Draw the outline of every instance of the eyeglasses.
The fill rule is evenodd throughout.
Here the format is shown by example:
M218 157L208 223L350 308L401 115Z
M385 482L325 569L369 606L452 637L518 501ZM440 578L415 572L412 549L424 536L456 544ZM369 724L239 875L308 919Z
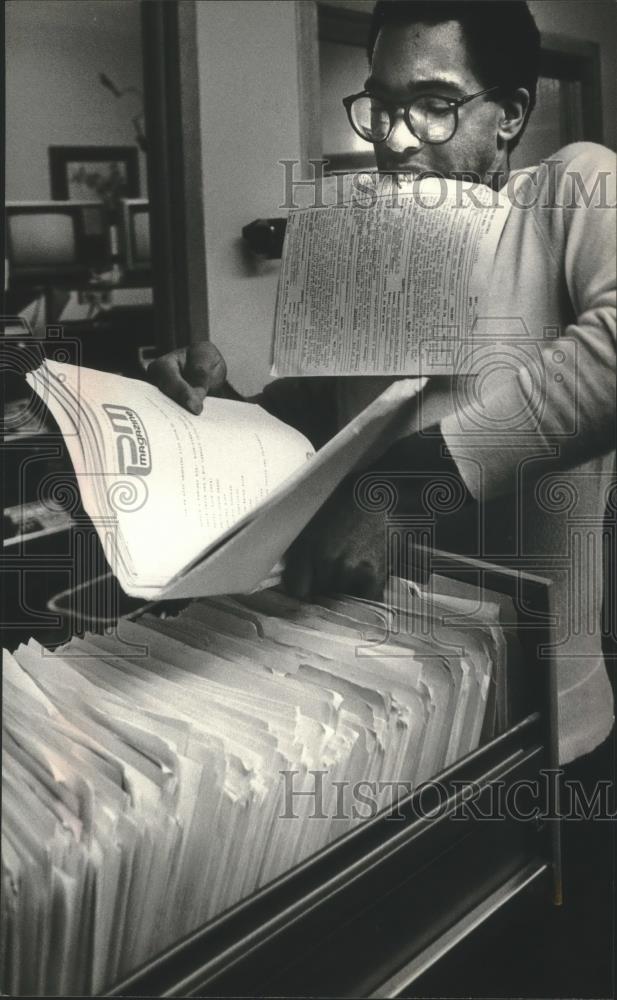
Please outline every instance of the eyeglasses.
M422 142L433 144L445 143L452 138L458 127L458 109L478 97L496 91L499 87L495 86L459 99L450 99L439 95L429 94L422 95L404 104L396 105L387 104L365 91L344 98L342 103L345 107L350 124L356 133L364 140L373 143L386 142L394 126L393 112L402 109L405 123L412 134Z

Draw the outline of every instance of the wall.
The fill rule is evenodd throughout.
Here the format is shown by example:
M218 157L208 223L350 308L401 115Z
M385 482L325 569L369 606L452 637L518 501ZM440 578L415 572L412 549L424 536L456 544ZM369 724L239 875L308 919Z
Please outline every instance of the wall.
M130 118L141 109L139 100L130 95L118 100L99 83L98 72L105 72L120 89L132 85L142 90L142 67L139 4L134 0L9 0L5 5L6 29L6 200L47 199L51 197L47 149L49 145L136 145ZM145 157L140 153L141 194L147 193Z
M268 378L269 356L279 263L257 265L246 256L241 239L241 228L255 219L285 214L276 207L283 202L283 171L277 161L300 157L295 5L287 0L210 0L197 3L197 20L202 137L202 148L210 336L227 359L230 381L246 394L259 391Z

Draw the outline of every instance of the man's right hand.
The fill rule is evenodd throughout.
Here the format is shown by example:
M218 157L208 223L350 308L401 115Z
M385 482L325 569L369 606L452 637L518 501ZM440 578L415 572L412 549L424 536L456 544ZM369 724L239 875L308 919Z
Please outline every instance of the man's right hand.
M225 388L227 371L225 361L216 347L210 342L202 342L188 347L176 349L153 361L148 368L147 373L148 380L158 387L163 393L191 412L197 415L201 413L206 395L217 395Z

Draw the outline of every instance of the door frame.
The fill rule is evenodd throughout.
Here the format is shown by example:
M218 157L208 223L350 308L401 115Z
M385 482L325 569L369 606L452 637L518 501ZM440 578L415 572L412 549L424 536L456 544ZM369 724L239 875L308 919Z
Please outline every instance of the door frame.
M150 199L155 342L160 353L208 338L209 332L203 194L198 56L195 1L190 0L141 0L146 135L148 144L148 180Z

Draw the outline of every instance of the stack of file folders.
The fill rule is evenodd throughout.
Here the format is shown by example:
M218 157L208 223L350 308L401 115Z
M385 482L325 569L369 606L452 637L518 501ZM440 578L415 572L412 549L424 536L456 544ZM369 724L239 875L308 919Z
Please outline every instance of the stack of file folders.
M196 600L171 618L146 612L104 634L85 634L51 653L32 640L4 658L1 964L3 993L59 995L98 993L156 953L286 871L395 799L403 783L414 787L476 747L494 726L495 686L504 654L503 633L485 614L467 627L442 624L447 601L419 597L407 608L334 598L308 605L271 591L245 597ZM355 796L358 782L364 787L362 802Z

